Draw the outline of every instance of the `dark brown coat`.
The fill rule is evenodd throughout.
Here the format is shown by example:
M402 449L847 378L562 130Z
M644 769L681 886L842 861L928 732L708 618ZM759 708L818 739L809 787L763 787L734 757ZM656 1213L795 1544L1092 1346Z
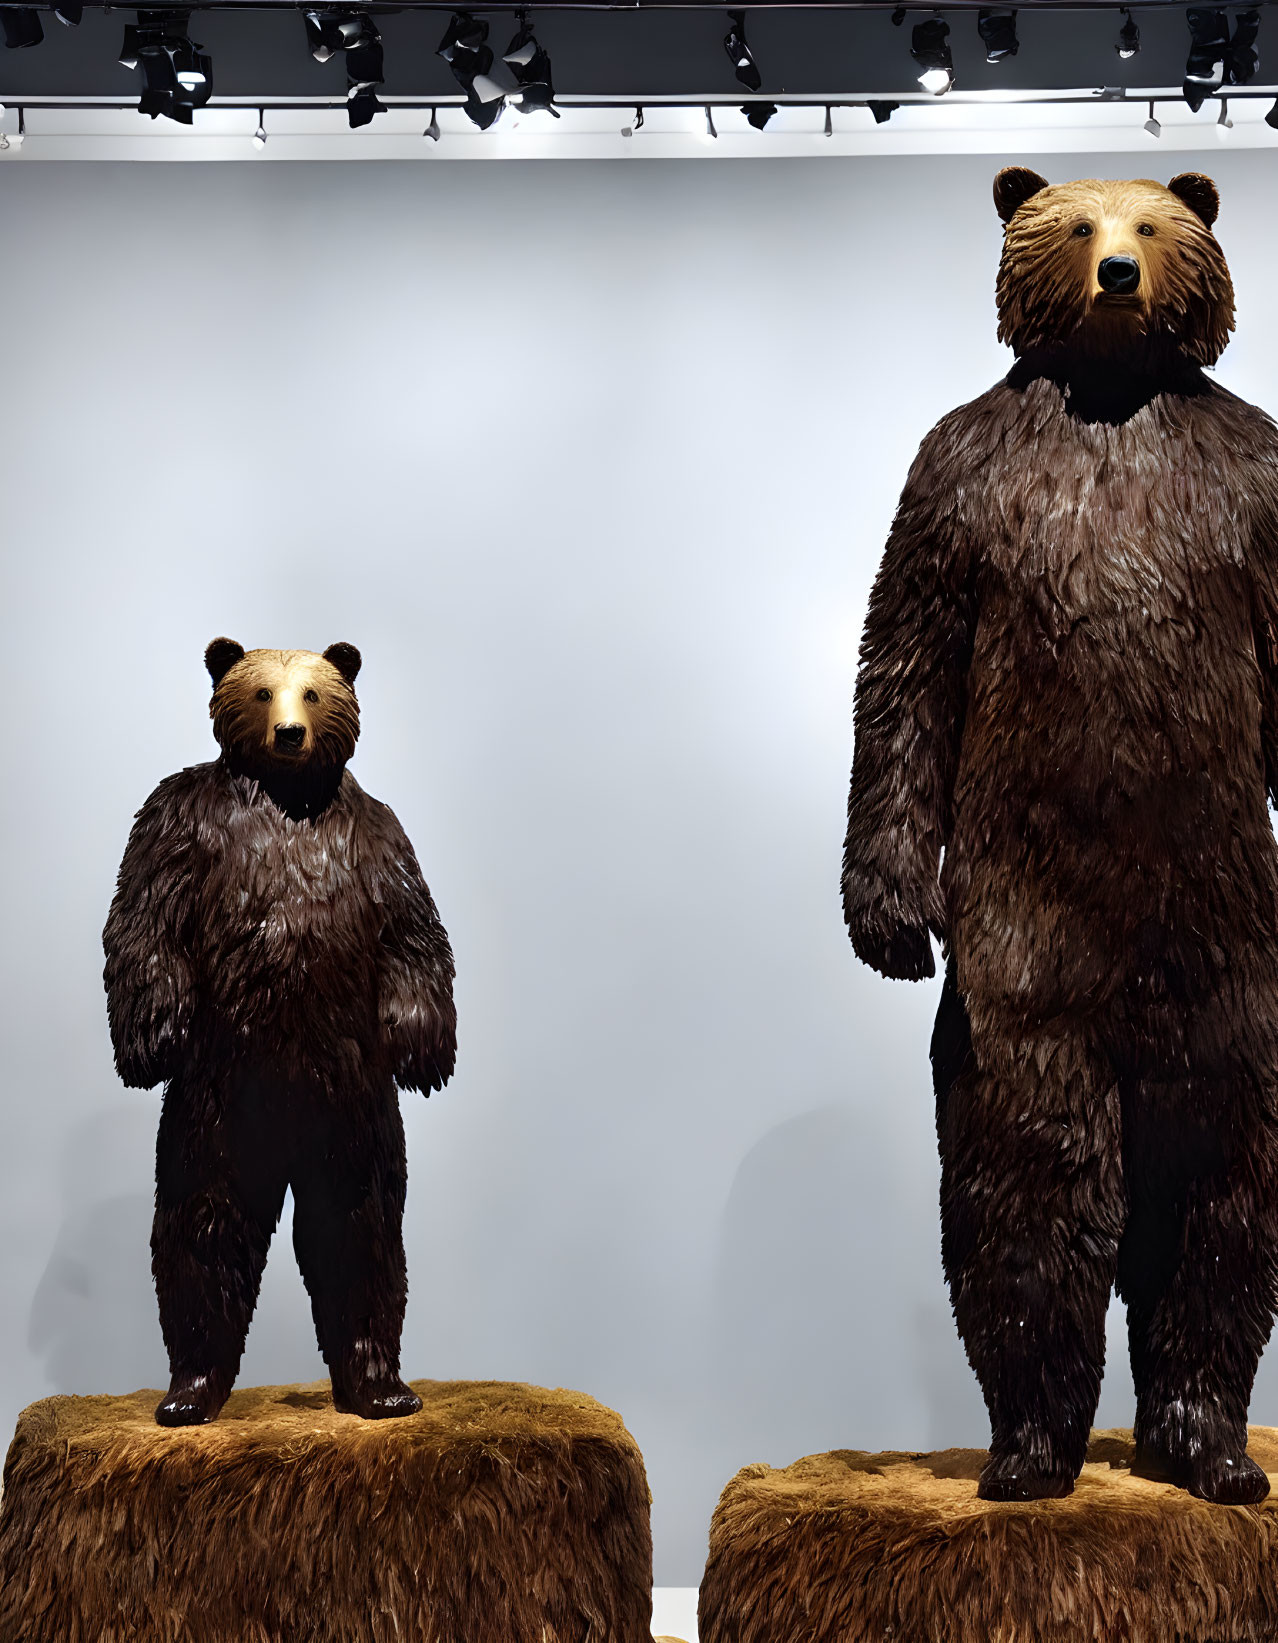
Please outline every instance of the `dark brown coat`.
M848 927L859 955L890 976L932 974L929 929L946 941L950 968L933 1044L943 1168L943 1243L956 1316L989 1405L995 1437L982 1491L993 1498L1065 1492L1077 1472L1099 1389L1107 1296L1116 1280L1128 1303L1142 1457L1209 1498L1248 1499L1263 1485L1243 1455L1250 1384L1278 1302L1278 856L1265 802L1278 774L1278 435L1269 418L1203 376L1232 326L1232 287L1214 236L1215 191L1205 179L1050 187L1020 170L1002 174L995 192L1008 227L999 288L1001 326L1020 356L1008 379L937 425L913 465L872 595L862 648L844 882ZM1111 298L1099 283L1105 257L1137 261L1139 291Z

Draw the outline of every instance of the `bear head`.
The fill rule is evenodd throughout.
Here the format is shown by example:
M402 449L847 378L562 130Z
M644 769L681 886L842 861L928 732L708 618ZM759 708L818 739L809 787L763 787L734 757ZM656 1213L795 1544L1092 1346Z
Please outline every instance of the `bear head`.
M1150 180L1082 180L1053 186L1027 167L1009 167L995 177L994 196L1005 234L997 288L1000 341L1009 342L1018 356L1040 350L1105 360L1157 363L1189 360L1200 366L1212 365L1223 351L1234 323L1234 291L1224 256L1211 230L1220 204L1214 183L1195 172L1176 176L1165 186Z
M232 639L216 638L206 648L205 662L215 687L209 708L217 740L233 765L269 781L273 777L340 772L353 753L359 732L359 709L353 686L361 664L360 652L349 643L332 644L321 654L306 651L263 649L247 651Z

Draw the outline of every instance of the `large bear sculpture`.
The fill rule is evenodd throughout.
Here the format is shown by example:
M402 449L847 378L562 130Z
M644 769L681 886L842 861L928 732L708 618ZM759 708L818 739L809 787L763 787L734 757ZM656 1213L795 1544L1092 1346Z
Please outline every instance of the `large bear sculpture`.
M1083 1461L1102 1376L1108 1299L1115 1286L1126 1304L1136 1405L1136 1468L1216 1503L1257 1502L1269 1484L1246 1454L1248 1401L1278 1300L1278 855L1266 801L1278 788L1278 428L1206 376L1233 328L1232 280L1213 232L1218 194L1207 177L1055 185L1019 166L999 173L994 197L1006 231L997 291L1001 335L1017 356L1005 381L943 419L927 437L909 475L870 601L861 650L843 891L855 951L887 977L932 975L931 934L943 940L948 966L931 1048L942 1168L942 1254L958 1327L987 1403L993 1438L979 1493L994 1501L1068 1495Z
M338 1408L371 1419L413 1414L421 1402L399 1378L400 1337L408 1289L401 1227L406 1187L405 1141L396 1088L439 1089L454 1070L455 1030L450 946L408 840L391 810L364 793L346 767L359 733L356 648L338 643L322 653L254 649L218 638L206 650L219 759L172 775L146 800L129 837L104 937L109 1018L118 1071L128 1086L165 1085L159 1129L152 1257L171 1384L155 1415L164 1426L200 1424L217 1416L237 1372L269 1245L289 1187L294 1197L294 1244Z

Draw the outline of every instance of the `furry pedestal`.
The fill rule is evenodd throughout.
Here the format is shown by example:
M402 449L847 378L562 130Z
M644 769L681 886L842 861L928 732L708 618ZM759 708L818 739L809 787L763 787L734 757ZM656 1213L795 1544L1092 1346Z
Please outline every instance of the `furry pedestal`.
M700 1595L700 1643L1070 1643L1272 1643L1278 1635L1278 1505L1273 1496L1260 1507L1213 1507L1172 1487L1132 1477L1130 1432L1097 1432L1073 1497L1060 1501L994 1506L976 1498L976 1481L985 1452L956 1450L927 1455L838 1452L806 1458L785 1469L748 1466L727 1485L713 1518L709 1560ZM1249 1452L1278 1485L1278 1429L1252 1428Z
M54 1397L24 1410L6 1461L0 1519L0 1643L423 1643L649 1643L651 1610L649 1499L642 1456L617 1414L581 1394L508 1384L414 1382L424 1407L415 1417L371 1423L333 1411L327 1382L307 1386L251 1388L234 1393L214 1425L174 1431L153 1424L156 1391L121 1397Z

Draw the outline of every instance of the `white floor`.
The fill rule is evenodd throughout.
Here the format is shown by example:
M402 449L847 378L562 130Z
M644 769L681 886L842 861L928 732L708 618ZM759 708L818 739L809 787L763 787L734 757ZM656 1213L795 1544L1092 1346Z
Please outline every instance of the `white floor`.
M679 1639L684 1643L696 1643L697 1588L655 1588L653 1595L653 1638L667 1636Z

